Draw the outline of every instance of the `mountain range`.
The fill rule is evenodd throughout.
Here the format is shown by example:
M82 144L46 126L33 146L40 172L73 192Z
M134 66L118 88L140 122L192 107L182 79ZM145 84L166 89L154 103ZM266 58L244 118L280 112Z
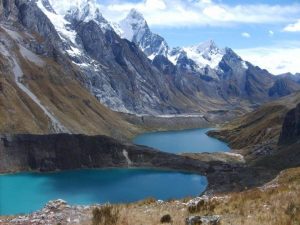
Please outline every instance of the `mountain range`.
M2 131L32 132L36 133L47 132L100 133L112 135L118 127L131 127L117 112L139 115L191 114L202 115L229 112L233 115L241 111L247 111L265 102L287 95L300 89L300 83L292 76L274 76L267 71L245 61L230 48L220 48L211 40L196 46L171 48L163 37L153 33L141 13L134 9L118 24L107 21L101 13L94 0L77 0L69 7L64 7L56 1L46 0L31 1L27 0L0 0L0 29L1 41L0 45L1 87L3 105L1 114L3 118ZM120 133L133 131L120 129ZM20 126L26 121L26 126Z

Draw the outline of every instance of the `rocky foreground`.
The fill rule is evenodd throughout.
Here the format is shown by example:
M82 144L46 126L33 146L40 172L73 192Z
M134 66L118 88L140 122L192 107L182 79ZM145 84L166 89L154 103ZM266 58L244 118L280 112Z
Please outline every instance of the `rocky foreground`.
M79 224L85 225L96 224L102 225L104 220L107 221L112 217L115 225L137 225L141 224L146 225L166 224L179 225L196 225L200 224L219 225L239 224L250 225L284 225L300 225L300 168L296 168L282 171L279 176L271 182L259 187L235 193L203 196L191 199L176 200L172 200L165 202L153 199L147 199L137 203L117 205L70 206L62 200L51 201L41 210L28 215L0 218L0 224L10 225L15 224L25 225L60 224L72 225ZM107 209L109 213L103 214Z

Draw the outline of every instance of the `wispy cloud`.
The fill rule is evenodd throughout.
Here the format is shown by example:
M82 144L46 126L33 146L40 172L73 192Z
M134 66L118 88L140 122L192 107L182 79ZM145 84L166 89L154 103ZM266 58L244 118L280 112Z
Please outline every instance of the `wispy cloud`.
M300 18L297 22L287 25L284 29L284 31L289 32L300 32Z
M273 37L275 33L273 32L275 31L269 30L268 33L270 37Z
M136 3L133 3L129 1L123 1L116 0L111 3L105 4L100 4L101 11L108 19L116 22L123 18L131 8L135 8L145 15L145 17L150 25L175 27L182 26L226 26L239 23L268 24L274 24L279 22L288 23L295 21L295 17L300 14L300 4L284 5L256 4L247 4L229 5L211 0L142 0Z
M300 43L294 42L290 43L288 42L282 45L277 45L266 47L261 47L242 49L237 49L235 50L243 59L248 61L267 70L275 75L285 73L287 72L296 73L300 72L300 66L299 62L300 54Z
M242 35L241 36L245 38L250 38L251 36L248 32L244 32L240 34Z

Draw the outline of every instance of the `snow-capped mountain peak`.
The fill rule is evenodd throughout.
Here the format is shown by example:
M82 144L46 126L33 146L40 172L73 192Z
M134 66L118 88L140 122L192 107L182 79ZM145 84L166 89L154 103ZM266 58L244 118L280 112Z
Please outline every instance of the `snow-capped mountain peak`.
M121 32L121 37L127 39L136 43L140 48L148 57L149 59L153 60L155 56L162 55L166 57L176 66L178 59L185 57L190 60L194 61L195 64L201 69L202 69L208 66L213 69L217 68L225 53L225 49L221 49L211 40L207 41L194 46L182 48L176 48L170 51L167 42L160 36L152 33L145 19L141 13L134 9L132 9L125 18L119 23Z
M131 9L129 13L126 17L126 18L121 21L120 22L120 27L122 30L122 37L127 39L130 41L134 41L135 38L138 42L140 40L145 33L149 31L149 28L146 21L141 13L140 13L135 9Z
M52 7L55 11L58 14L63 15L67 14L68 11L73 10L71 11L76 11L78 10L82 15L88 12L94 12L97 7L98 6L95 0L65 0L61 1L53 0L48 0Z
M225 54L225 49L221 49L216 45L214 41L210 40L193 46L180 48L181 47L173 48L168 54L168 59L175 65L177 65L178 61L184 57L188 59L193 61L197 66L200 70L206 67L210 67L212 69L216 69Z
M218 52L222 52L225 50L220 49L213 40L209 40L204 42L203 42L197 45L190 47L196 52L201 53Z
M69 8L64 14L67 19L74 19L78 21L82 21L87 22L91 20L96 20L96 21L108 23L103 17L102 14L101 14L97 4L94 0L77 0L74 5L71 4Z
M217 46L214 41L210 40L205 42L204 42L194 46L188 47L183 48L186 53L187 53L187 57L191 59L201 68L208 66L213 69L217 68L225 53L225 49L222 49Z
M40 8L52 22L56 29L64 40L69 41L76 45L75 41L76 33L72 25L75 22L88 22L92 20L98 23L104 33L108 30L116 30L115 25L107 21L100 12L98 3L94 0L66 0L62 1L52 0L38 0L37 4Z
M138 21L142 21L146 22L142 14L143 13L141 13L135 9L133 9L135 8L131 9L126 18L127 19L132 19Z
M152 33L145 19L142 14L135 9L132 9L128 14L124 20L120 21L119 25L121 32L116 33L121 33L121 37L133 42L137 44L143 52L147 55L149 59L153 60L156 55L162 55L166 56L169 48L167 42L160 36L156 34Z

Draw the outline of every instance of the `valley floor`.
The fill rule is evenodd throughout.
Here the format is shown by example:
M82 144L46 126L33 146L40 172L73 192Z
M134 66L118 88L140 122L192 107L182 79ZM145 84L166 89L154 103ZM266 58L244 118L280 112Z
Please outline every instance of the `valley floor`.
M264 186L235 193L221 194L214 196L205 196L193 199L176 200L172 200L165 202L148 199L137 203L107 206L90 206L82 207L78 206L74 207L68 206L65 202L61 201L51 202L41 211L28 215L16 217L0 217L0 224L68 224L81 224L85 225L92 224L102 224L97 222L97 216L93 218L93 209L94 215L98 215L94 209L98 207L107 209L116 220L116 224L121 225L148 225L161 224L161 218L165 215L170 215L172 221L171 225L184 225L186 218L190 218L193 216L201 216L218 215L220 219L220 224L225 225L293 225L300 225L300 167L282 171L275 179Z

